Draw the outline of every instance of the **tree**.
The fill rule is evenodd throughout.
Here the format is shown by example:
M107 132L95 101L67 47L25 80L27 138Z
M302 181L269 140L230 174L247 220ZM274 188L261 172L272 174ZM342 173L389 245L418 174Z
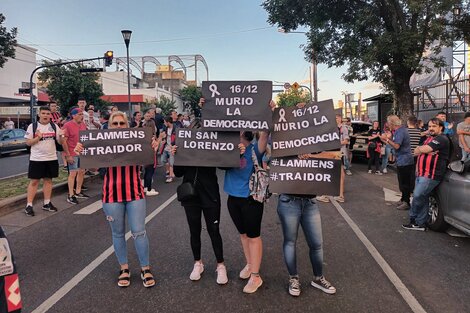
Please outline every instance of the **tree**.
M80 69L85 67L80 64L70 64L68 65L48 67L42 70L37 78L47 86L47 93L58 103L61 108L61 114L65 116L68 114L70 108L77 105L78 99L84 97L88 104L94 104L95 109L102 109L110 104L99 97L104 96L101 85L97 82L99 78L98 73L80 73ZM61 62L61 60L54 62L44 61L44 65L50 65Z
M282 93L278 94L278 98L277 103L280 107L286 107L293 106L299 103L303 102L307 102L311 100L311 97L309 92L305 92L304 90L300 89L290 88L290 89Z
M192 112L195 116L196 117L201 117L200 108L198 104L202 94L201 89L196 86L188 86L184 88L180 90L180 95L182 100L185 104L185 109L190 111L190 113Z
M356 1L346 0L265 0L263 5L269 14L268 20L272 24L277 24L287 31L303 26L309 28L308 43L304 48L308 60L312 61L312 51L315 51L315 61L336 67L348 65L347 72L342 76L347 82L360 81L372 78L373 81L382 83L385 88L393 93L396 109L404 119L413 112L413 96L409 83L412 74L430 70L421 61L428 60L437 67L444 66L443 58L423 57L423 53L429 49L437 54L443 46L450 46L456 34L452 25L451 13L454 6L462 7L464 0L405 0L401 1L383 0L360 0ZM438 44L431 48L432 43Z
M171 111L175 110L176 108L176 101L172 100L167 97L163 95L161 95L159 99L156 99L152 101L146 101L146 103L141 107L142 111L146 111L146 110L151 108L156 107L160 108L162 111L162 115L165 116L169 115Z
M9 31L2 25L6 18L1 12L0 15L0 68L3 68L4 64L7 62L7 58L15 58L15 47L17 43L16 39L17 32L17 28L13 28Z

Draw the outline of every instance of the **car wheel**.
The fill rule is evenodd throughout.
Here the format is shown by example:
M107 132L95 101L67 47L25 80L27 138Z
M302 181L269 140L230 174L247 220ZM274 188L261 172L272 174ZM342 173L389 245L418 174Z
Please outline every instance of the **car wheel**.
M442 232L446 230L449 226L445 221L444 218L444 214L442 210L442 206L440 202L440 200L437 194L435 193L434 193L430 195L429 200L429 211L430 219L429 217L428 225L431 230Z

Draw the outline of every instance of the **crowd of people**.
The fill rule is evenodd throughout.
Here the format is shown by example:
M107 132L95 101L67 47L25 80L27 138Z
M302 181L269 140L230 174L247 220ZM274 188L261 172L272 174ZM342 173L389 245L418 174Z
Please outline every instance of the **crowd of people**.
M59 166L57 154L59 145L68 173L68 189L67 202L77 204L79 199L87 199L83 182L86 170L80 167L80 155L84 148L79 142L79 131L87 129L105 129L149 127L152 132L152 145L154 160L153 164L118 166L99 169L103 177L102 198L104 213L111 229L114 249L120 267L117 284L121 287L129 287L131 273L128 262L125 236L126 218L130 227L140 265L140 274L144 288L155 286L155 280L151 271L149 257L149 242L145 228L146 206L145 196L158 196L154 183L155 169L160 164L165 167L165 181L170 184L178 177L182 177L182 185L189 183L194 189L194 195L180 200L185 212L190 235L190 242L194 263L188 279L195 281L200 280L204 271L204 264L201 252L202 215L204 217L216 260L217 284L223 285L228 282L220 227L221 199L215 167L191 166L174 166L174 158L178 151L176 140L176 129L184 127L197 127L198 123L191 123L190 117L173 111L165 117L159 108L152 108L142 112L134 112L131 119L116 107L97 115L94 106L81 99L70 109L68 119L62 119L55 103L39 109L39 121L28 126L26 137L31 149L27 205L24 212L29 216L34 216L33 202L40 179L44 181L44 197L43 210L56 212L57 208L51 203L52 179L58 176ZM368 172L380 175L387 172L388 162L393 156L396 160L398 183L402 196L396 207L400 210L409 210L410 222L402 226L407 229L424 230L426 226L428 195L443 177L449 157L449 138L453 125L445 121L445 115L439 114L423 128L415 117L408 118L406 128L398 116L389 115L383 131L375 121L368 133ZM263 250L261 235L261 224L265 202L254 198L249 186L250 178L256 167L269 168L269 132L241 131L240 136L240 166L235 168L225 168L223 191L228 195L227 208L234 225L238 232L245 261L240 267L239 278L248 280L242 292L254 293L262 286L261 265ZM291 296L300 296L301 286L296 263L296 247L299 225L303 229L308 246L313 276L310 285L328 294L334 294L337 290L323 275L323 242L321 220L318 201L325 202L331 201L329 196L316 195L313 190L311 194L299 195L281 193L278 198L277 211L282 226L284 259L289 276L288 291ZM352 134L351 119L336 115L336 121L341 146L339 150L298 156L302 158L342 158L340 193L334 199L339 202L344 202L344 185L345 175L352 175L350 143ZM470 114L466 113L464 121L456 127L463 161L470 157ZM204 99L200 100L200 107L204 105Z

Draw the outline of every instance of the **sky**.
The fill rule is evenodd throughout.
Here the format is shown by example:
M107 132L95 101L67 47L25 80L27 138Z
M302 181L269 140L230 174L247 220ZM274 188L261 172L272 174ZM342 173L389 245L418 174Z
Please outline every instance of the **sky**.
M208 64L210 80L270 80L277 84L298 82L309 86L309 65L300 46L308 41L304 34L283 34L267 22L268 14L262 7L262 1L254 0L239 0L235 1L221 0L117 0L113 1L107 0L1 0L0 12L6 16L5 27L18 27L18 42L38 49L38 58L47 57L53 59L76 59L100 57L108 50L113 50L115 57L126 56L126 50L121 33L121 29L128 29L133 31L129 49L131 57L141 56L202 55ZM329 68L322 64L318 64L318 100L332 99L336 102L340 99L345 99L341 92L356 93L361 92L364 98L380 93L379 85L371 82L346 83L341 77L345 68ZM206 77L205 71L199 70L198 81ZM194 79L194 73L188 72L188 79ZM184 59L187 66L195 63ZM163 64L167 63L163 57L158 59ZM198 62L198 69L202 68Z

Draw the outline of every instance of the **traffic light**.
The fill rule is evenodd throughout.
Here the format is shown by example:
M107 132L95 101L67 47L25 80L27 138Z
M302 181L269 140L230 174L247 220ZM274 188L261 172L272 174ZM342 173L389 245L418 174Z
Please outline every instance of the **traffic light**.
M112 65L113 57L113 51L107 51L104 55L105 66L110 66Z

